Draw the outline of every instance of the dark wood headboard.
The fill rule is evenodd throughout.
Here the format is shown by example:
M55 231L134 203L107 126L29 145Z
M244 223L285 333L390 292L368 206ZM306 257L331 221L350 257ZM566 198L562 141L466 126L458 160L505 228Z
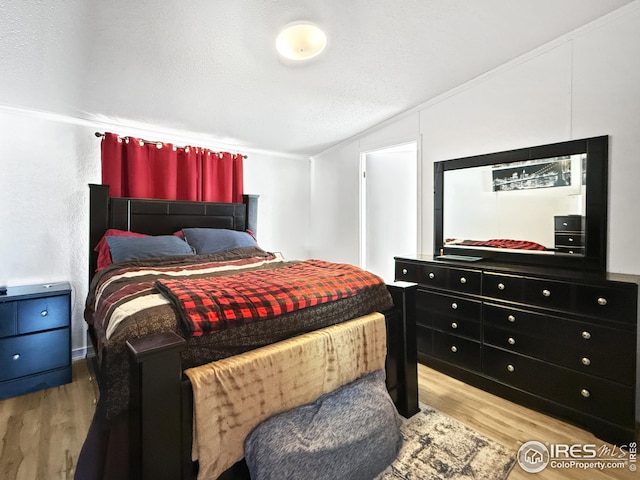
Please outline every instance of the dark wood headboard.
M243 195L244 203L226 203L110 197L108 185L90 184L89 281L92 279L97 267L97 253L93 250L108 228L112 228L154 235L172 234L182 228L189 227L222 228L241 231L250 230L255 234L257 233L257 211L258 195Z

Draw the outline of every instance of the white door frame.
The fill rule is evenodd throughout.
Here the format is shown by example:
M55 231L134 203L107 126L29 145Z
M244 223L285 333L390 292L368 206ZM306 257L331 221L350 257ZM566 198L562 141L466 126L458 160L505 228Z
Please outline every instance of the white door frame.
M360 152L359 177L360 193L359 198L360 202L359 219L359 258L360 266L366 269L367 248L366 219L367 208L366 201L366 164L367 156L374 153L391 149L409 144L416 144L416 165L417 199L416 220L417 232L416 245L418 251L405 253L420 253L422 246L422 186L422 166L421 143L421 135L416 139L395 143Z

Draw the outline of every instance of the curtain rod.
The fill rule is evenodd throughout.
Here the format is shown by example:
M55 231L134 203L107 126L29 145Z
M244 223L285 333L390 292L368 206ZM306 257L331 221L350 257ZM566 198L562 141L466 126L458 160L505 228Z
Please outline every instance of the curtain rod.
M144 139L140 138L139 140L140 140L145 143L154 144L162 143L164 142L155 141L151 141ZM99 138L100 137L104 137L106 133L99 132L95 132L94 135ZM242 155L243 160L244 159L248 159L247 155ZM174 145L175 148L186 148L182 146L178 146Z

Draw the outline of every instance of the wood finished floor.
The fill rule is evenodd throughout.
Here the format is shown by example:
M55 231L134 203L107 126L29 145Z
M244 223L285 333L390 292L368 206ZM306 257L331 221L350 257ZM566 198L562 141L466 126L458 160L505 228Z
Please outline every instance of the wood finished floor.
M90 381L85 361L74 362L72 384L0 401L0 431L3 435L0 447L0 480L42 480L73 479L77 458L91 421L98 392L95 383ZM462 422L488 437L516 451L525 442L531 440L556 443L603 443L588 432L499 398L420 365L419 370L419 400ZM568 469L546 469L536 474L528 474L516 465L507 480L581 480L636 479L640 476L629 471L604 471Z

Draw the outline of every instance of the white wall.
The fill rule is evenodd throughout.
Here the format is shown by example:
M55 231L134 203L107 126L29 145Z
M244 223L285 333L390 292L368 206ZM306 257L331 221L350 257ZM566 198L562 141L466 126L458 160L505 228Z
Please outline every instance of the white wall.
M359 162L359 153L374 144L380 146L393 138L421 136L422 198L422 253L433 252L433 161L602 135L610 135L608 270L617 272L640 274L640 256L637 245L640 234L640 223L629 217L632 208L640 203L640 190L637 186L640 173L640 64L634 60L640 56L640 1L628 6L427 103L377 131L373 130L312 159L312 203L313 221L311 243L311 255L330 254L356 262L358 224L356 215L343 213L358 210L353 194L358 188L358 178L352 174ZM340 222L331 228L324 228L336 219ZM341 181L330 182L335 174ZM328 249L327 245L337 245L335 250ZM328 193L331 184L333 193Z
M88 267L88 183L100 183L100 140L93 136L98 127L69 117L0 106L0 227L0 281L5 281L11 286L46 282L69 281L73 291L72 346L74 358L83 355L85 346L83 311L87 291ZM258 216L258 240L262 248L281 251L288 258L308 258L309 164L307 159L262 152L245 152L249 154L244 166L245 192L260 194ZM146 130L144 138L172 141L165 133ZM135 130L125 125L113 125L112 132L135 135ZM205 147L210 143L194 143Z

